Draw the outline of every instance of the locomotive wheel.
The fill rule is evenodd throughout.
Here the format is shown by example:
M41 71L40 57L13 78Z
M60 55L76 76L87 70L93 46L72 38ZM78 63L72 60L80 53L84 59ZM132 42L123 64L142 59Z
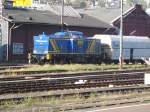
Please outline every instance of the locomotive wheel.
M39 60L38 63L40 65L42 65L46 62L43 60Z
M116 60L115 62L114 60L114 64L118 64L120 62Z
M36 58L31 58L31 64L35 64L39 62L38 61Z
M102 61L100 60L98 60L98 64L101 65L102 63Z
M140 62L142 65L146 63L143 61Z
M128 64L129 64L129 60L125 60L125 63Z

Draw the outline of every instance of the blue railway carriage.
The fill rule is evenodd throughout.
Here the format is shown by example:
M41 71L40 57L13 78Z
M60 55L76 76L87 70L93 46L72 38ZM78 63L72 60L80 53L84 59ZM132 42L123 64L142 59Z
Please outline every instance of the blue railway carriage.
M34 36L34 40L33 55L33 59L32 57L33 62L42 62L61 63L101 63L102 58L101 47L101 43L99 39L85 38L83 37L81 33L77 32L73 32L75 35L73 36L72 32L66 32L65 33L61 32L53 35L47 35L43 34L38 36Z
M144 63L143 58L146 59L150 57L150 39L149 37L141 36L123 36L123 50L122 48L123 54L123 59L126 64L133 63L139 63L143 64ZM115 64L119 63L120 49L120 36L118 35L95 35L93 38L101 40L102 46L104 57L104 62L107 63L115 63Z

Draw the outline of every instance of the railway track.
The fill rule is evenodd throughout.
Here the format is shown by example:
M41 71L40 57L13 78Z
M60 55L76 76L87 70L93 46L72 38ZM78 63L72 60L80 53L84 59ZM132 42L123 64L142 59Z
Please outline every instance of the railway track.
M63 89L61 90L65 89L69 89L84 88L98 87L102 87L110 85L109 84L109 83L117 86L118 85L128 85L143 84L143 80L141 79L133 79L131 80L124 80L120 81L122 80L116 81L105 81L97 83L80 84L79 85L69 84L60 84L54 85L47 82L38 82L34 83L32 82L31 84L31 82L27 84L28 83L22 82L24 83L17 83L19 84L15 83L13 84L1 85L4 86L0 88L1 92L0 92L1 94L12 93L21 93L30 92L41 91L56 90Z
M122 73L102 74L98 74L98 72L95 72L95 75L94 73L88 74L74 74L68 75L65 74L61 76L62 75L52 75L52 74L40 76L24 78L17 77L17 79L5 78L1 78L0 85L0 94L15 93L22 93L40 91L59 90L59 89L63 90L64 89L73 89L82 88L101 87L106 87L110 85L120 86L121 85L132 85L143 84L144 82L144 72L140 72Z
M4 101L17 101L18 103L22 100L20 99L31 98L47 98L54 97L67 96L80 95L84 96L85 97L90 97L91 93L98 93L96 94L105 93L117 93L115 94L120 93L127 93L132 91L135 92L149 92L150 90L150 86L142 85L138 86L126 86L120 87L104 88L85 88L72 90L72 89L67 90L63 90L51 91L50 93L46 91L40 92L23 93L13 94L8 94L0 95L0 105L3 104Z
M27 67L31 67L27 65L28 66L19 66L17 67L17 66L12 67L14 66L10 67L8 66L5 68L5 67L4 65L2 68L2 70L1 70L0 71L0 77L3 77L11 75L11 73L15 73L17 75L18 73L19 77L21 75L23 77L29 75L29 76L34 74L36 76L40 74L42 74L42 75L47 73L48 74L53 73L51 74L55 74L56 77L65 75L65 76L67 75L61 72L68 72L65 70L58 70L60 71L54 70L50 71L48 70L42 71L44 70L40 71L39 70L35 71L16 71L18 70L14 71L11 71L11 69L12 69L16 69L14 68L16 67L17 69ZM107 69L104 71L96 71L87 73L88 72L82 73L69 73L69 75L83 74L87 75L85 74L100 74L100 73L101 72L101 74L111 73L121 73L125 72L123 73L130 72L139 72L146 71L144 72L149 71L150 71L150 68L148 67L146 68L130 69L130 68L122 70L111 70ZM4 66L5 69L10 68L10 69L8 69L7 71L3 71L2 72L3 69L4 70L3 68Z
M150 68L145 68L147 69L130 70L120 70L102 71L90 72L74 73L48 73L42 72L44 73L33 71L35 72L29 71L28 71L24 74L23 72L20 74L16 76L12 76L2 75L4 76L0 77L0 81L9 81L13 80L11 81L16 80L25 80L30 78L31 79L37 79L50 77L51 78L66 77L74 76L78 76L93 75L100 75L111 74L115 74L113 75L121 73L121 74L125 73L123 74L127 74L135 72L149 72L150 70ZM0 73L1 75L1 71ZM20 73L19 71L18 73ZM29 74L26 74L27 73Z
M95 92L99 93L106 92L106 93L110 92L118 92L139 91L143 91L147 90L148 91L150 90L150 86L140 86L144 84L144 76L145 72L149 72L150 70L148 69L143 69L141 70L134 70L112 71L98 72L78 73L55 73L35 74L29 74L18 76L12 77L8 76L6 77L0 78L0 106L5 101L11 101L13 100L18 102L19 103L22 99L30 97L35 98L46 98L58 96L58 97L62 95L69 96L73 95L78 94L84 95L88 97L91 93ZM109 85L114 85L114 87L112 88L108 88ZM49 94L48 90L50 92L54 91L54 93ZM75 82L79 82L82 81L82 83L77 83ZM93 88L97 88L95 90L91 89Z
M0 69L1 71L4 70L9 69L7 70L17 69L26 68L28 66L20 65L8 65L10 66L6 65L8 66L0 66ZM2 73L4 72L1 72L1 74Z

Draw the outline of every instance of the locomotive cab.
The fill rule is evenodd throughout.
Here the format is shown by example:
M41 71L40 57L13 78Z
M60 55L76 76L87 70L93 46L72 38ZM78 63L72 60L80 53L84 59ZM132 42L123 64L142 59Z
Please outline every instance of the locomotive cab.
M45 61L48 56L47 57L49 46L49 37L43 33L42 35L36 36L33 37L34 44L33 51L32 62L41 62Z

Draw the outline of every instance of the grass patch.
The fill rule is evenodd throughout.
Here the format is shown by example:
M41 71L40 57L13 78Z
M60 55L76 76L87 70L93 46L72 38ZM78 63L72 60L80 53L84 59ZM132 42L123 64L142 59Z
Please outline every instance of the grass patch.
M17 75L14 73L18 72L22 73L20 72L80 72L87 71L85 72L90 71L98 71L111 70L115 70L116 68L116 71L119 67L119 65L115 65L113 64L109 65L101 64L103 65L91 64L67 64L63 65L30 65L26 68L18 69L8 70L6 69L5 71L10 73L14 75ZM145 68L145 65L137 64L135 65L124 65L124 69L134 69Z
M91 103L96 102L102 102L102 105L106 105L112 101L116 101L121 100L119 99L126 100L136 98L142 101L142 103L149 103L150 101L150 91L144 92L127 92L126 94L122 93L100 93L102 94L96 93L91 93L89 97L85 97L78 94L77 94L73 96L64 96L58 97L42 98L35 98L37 99L29 98L25 98L22 102L18 104L17 102L13 101L9 101L3 102L0 106L1 109L8 109L13 108L17 109L22 108L27 108L37 105L35 106L42 105L46 105L54 107L65 106L70 106L75 105L80 103L81 104ZM144 98L145 97L148 99L144 100Z

